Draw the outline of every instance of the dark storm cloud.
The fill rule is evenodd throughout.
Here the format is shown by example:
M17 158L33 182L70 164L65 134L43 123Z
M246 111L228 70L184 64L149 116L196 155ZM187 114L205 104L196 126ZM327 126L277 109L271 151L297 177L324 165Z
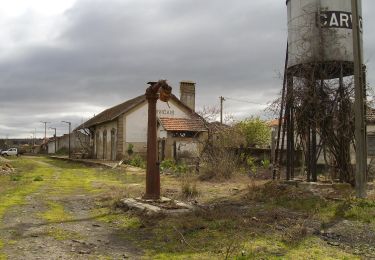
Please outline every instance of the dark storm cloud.
M217 104L218 96L236 97L244 100L265 103L273 99L280 90L282 81L277 76L283 68L287 35L285 1L266 0L252 1L234 0L229 2L224 0L156 0L79 0L73 7L64 13L62 25L54 30L57 37L44 44L26 46L0 63L0 87L2 92L7 94L0 97L0 139L4 134L15 135L30 132L26 129L40 128L40 119L58 123L63 119L71 120L78 124L86 117L98 112L102 109L143 93L147 81L165 78L174 86L174 91L178 95L178 81L183 80L192 80L197 82L198 106ZM228 100L225 105L228 111L244 116L258 111L262 107ZM373 34L368 33L366 37L366 52L370 58L374 53L375 40ZM371 16L370 12L364 11L364 18L370 33ZM364 5L364 9L375 9L375 4L367 0ZM373 71L370 59L369 70ZM370 74L369 81L375 80Z

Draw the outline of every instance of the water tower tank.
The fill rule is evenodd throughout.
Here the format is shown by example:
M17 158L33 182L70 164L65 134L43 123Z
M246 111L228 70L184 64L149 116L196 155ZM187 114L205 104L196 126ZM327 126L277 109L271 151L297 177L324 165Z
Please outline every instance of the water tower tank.
M324 78L333 78L338 77L338 70L335 69L336 64L342 64L344 69L344 76L353 75L353 49L352 26L352 21L351 0L287 0L288 18L288 32L289 54L288 71L299 71L309 65L314 64L327 72ZM361 0L358 0L359 6L360 17L362 17L362 7ZM361 29L362 27L362 18L361 19Z

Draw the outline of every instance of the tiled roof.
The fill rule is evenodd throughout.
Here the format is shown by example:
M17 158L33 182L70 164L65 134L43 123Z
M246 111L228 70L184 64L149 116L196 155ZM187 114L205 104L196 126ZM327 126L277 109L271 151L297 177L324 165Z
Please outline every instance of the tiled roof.
M107 122L114 120L121 115L127 112L144 102L146 102L146 97L144 94L133 99L129 100L125 102L108 109L102 112L96 116L90 119L76 128L75 130L78 130L88 128ZM174 95L172 93L171 99L180 105L186 108L186 110L190 111L190 112L193 117L197 117L200 118L198 114L197 114L193 111L186 105L182 102Z
M268 122L268 126L271 127L278 127L279 125L279 118L275 118L277 119L274 119ZM282 118L282 123L284 121Z
M145 94L132 99L125 102L108 109L102 112L96 116L90 119L75 129L77 130L87 128L106 122L111 121L115 119L122 114L125 113L146 100Z
M232 128L229 125L223 124L219 122L215 121L215 122L208 123L208 127L211 132L217 132L221 131Z
M187 131L198 132L207 131L207 128L204 123L202 119L196 118L189 119L183 118L159 118L159 120L163 127L168 131Z

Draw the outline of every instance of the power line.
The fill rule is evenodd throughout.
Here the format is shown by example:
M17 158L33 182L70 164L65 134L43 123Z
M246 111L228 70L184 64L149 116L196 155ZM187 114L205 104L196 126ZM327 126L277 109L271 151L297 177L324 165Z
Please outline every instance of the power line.
M224 97L226 98L224 99L231 100L239 102L247 103L257 105L267 105L263 103L263 104L251 101L243 100L234 98L226 97Z

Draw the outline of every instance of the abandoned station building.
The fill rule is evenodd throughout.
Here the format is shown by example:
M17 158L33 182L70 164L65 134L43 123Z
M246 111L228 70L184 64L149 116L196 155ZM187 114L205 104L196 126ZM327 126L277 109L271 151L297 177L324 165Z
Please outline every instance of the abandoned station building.
M120 160L126 157L131 152L145 156L147 151L147 133L148 111L148 103L144 94L135 98L113 107L106 110L79 126L76 130L85 129L90 129L93 157L106 160ZM158 101L157 106L159 157L161 160L166 159L175 159L183 157L198 157L201 146L201 141L207 138L207 134L208 130L203 120L195 111L195 83L188 81L184 81L180 83L180 99L173 95L168 103Z

